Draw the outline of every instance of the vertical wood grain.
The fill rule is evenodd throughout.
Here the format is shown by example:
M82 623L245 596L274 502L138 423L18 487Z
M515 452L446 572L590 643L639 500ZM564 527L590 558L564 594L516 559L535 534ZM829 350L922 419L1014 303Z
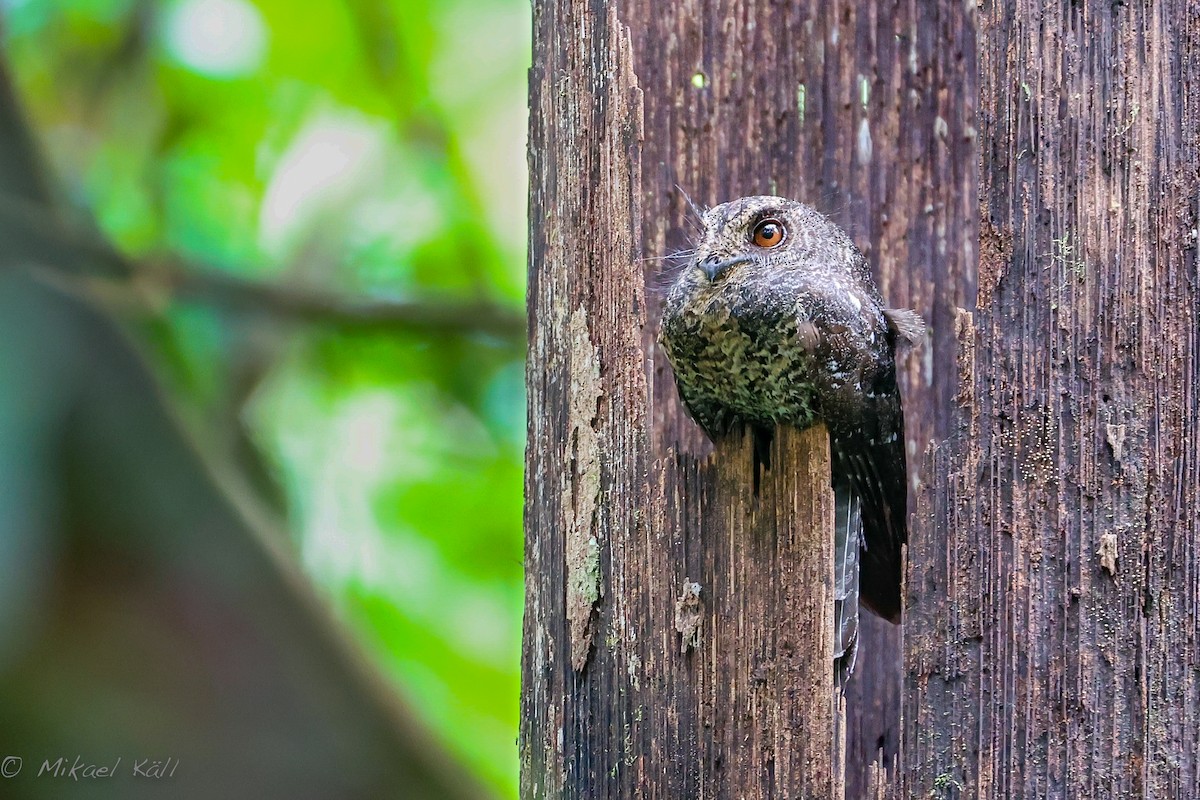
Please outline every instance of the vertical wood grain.
M1200 796L1200 700L1197 541L1200 500L1199 369L1200 277L1197 273L1196 235L1200 185L1200 8L1193 2L989 2L979 10L981 186L978 303L958 315L958 399L949 436L932 456L933 469L910 556L905 747L905 797L1193 798Z
M791 782L808 742L796 740L795 714L821 712L787 676L797 657L823 657L824 625L787 593L798 545L789 535L815 491L797 492L803 437L784 435L757 507L749 496L749 449L743 442L710 446L679 405L667 363L655 344L661 291L672 275L659 257L688 246L695 227L682 192L707 205L749 194L777 193L809 202L847 228L874 265L885 296L893 305L915 307L932 323L930 340L900 363L913 471L919 483L920 453L950 429L954 386L934 380L933 364L953 364L955 311L974 293L976 177L974 4L737 0L590 2L547 0L535 4L535 58L531 76L530 429L527 468L527 608L521 753L524 797L822 797L825 789ZM893 625L867 623L846 707L846 797L864 796L870 776L877 786L898 755L901 635Z

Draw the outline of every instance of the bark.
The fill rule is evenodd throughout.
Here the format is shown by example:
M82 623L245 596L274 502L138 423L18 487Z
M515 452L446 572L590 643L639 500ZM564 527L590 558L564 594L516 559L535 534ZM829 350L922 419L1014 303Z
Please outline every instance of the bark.
M930 479L910 548L904 745L905 797L1191 798L1200 796L1200 656L1197 652L1197 529L1200 518L1199 283L1196 254L1200 158L1200 7L1186 0L1145 3L987 3L979 11L981 184L978 302L957 316L958 372L934 378L959 387L947 440L930 455ZM969 295L966 275L951 278Z
M678 404L669 369L655 345L661 288L671 278L657 258L688 246L694 223L681 188L706 205L748 194L777 193L810 202L847 228L876 267L884 294L893 305L916 307L934 325L930 343L900 367L910 415L909 453L949 431L955 390L952 382L933 382L932 364L953 363L955 310L972 297L975 255L974 18L970 4L723 1L658 4L629 0L612 4L546 0L535 4L535 53L531 79L530 425L527 482L527 597L521 754L525 797L724 797L811 796L782 760L781 737L810 735L779 715L792 701L780 679L797 627L786 615L755 620L734 610L778 608L791 583L782 558L761 574L747 559L768 551L758 536L780 536L802 511L780 467L768 474L771 485L759 511L722 487L748 485L749 450L724 445L714 453ZM874 758L892 764L899 740L900 636L893 626L867 623L847 704L846 797L864 797ZM799 460L798 439L787 437L777 464ZM700 634L696 648L683 656L678 626ZM680 595L685 581L701 585L699 608ZM814 628L799 646L821 647ZM755 513L775 515L773 533Z

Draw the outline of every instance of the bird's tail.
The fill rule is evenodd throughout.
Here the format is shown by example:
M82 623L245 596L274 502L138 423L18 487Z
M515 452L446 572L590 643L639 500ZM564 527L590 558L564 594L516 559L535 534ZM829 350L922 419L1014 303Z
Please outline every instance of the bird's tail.
M841 689L851 675L855 662L857 645L859 610L859 559L862 536L861 499L848 485L834 487L835 503L834 637L835 684Z

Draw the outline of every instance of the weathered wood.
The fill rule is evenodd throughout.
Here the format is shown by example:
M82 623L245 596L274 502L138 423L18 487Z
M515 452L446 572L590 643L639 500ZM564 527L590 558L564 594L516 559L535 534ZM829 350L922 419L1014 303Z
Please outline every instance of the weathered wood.
M522 742L523 794L527 797L761 797L787 795L834 798L832 652L832 498L828 486L828 440L823 428L780 434L759 498L752 496L749 443L729 440L703 463L687 453L653 471L661 479L648 485L648 403L643 345L642 261L633 246L638 217L628 176L636 173L639 99L629 66L629 42L617 21L578 16L570 23L550 10L550 18L539 16L539 30L572 39L542 51L560 63L535 67L533 128L534 218L531 277L530 439L525 676Z
M833 582L833 500L829 482L829 444L827 431L821 426L801 432L781 430L772 452L772 469L763 482L759 499L753 497L749 441L724 441L697 471L699 490L667 499L676 512L666 523L703 548L698 573L711 583L696 584L705 622L694 645L680 644L689 651L687 662L663 663L666 672L684 672L696 688L691 703L701 725L694 744L712 771L688 796L841 798L841 780L834 729L832 586Z
M643 361L644 294L634 220L641 219L639 157L641 98L632 69L629 37L611 13L597 17L579 2L534 3L535 57L531 72L530 154L531 196L528 392L529 423L526 474L526 595L520 747L522 798L617 797L636 780L630 772L647 766L632 742L647 711L646 651L677 655L679 634L674 631L674 601L683 573L658 580L647 571L644 551L661 546L661 504L648 481L647 381ZM653 616L648 605L652 597L660 602Z
M660 256L691 246L690 210L675 184L708 205L746 194L777 193L811 203L846 228L872 263L885 298L893 305L916 308L931 324L931 340L898 364L908 420L910 467L915 473L929 441L945 436L952 414L953 384L932 381L932 364L951 364L956 350L952 321L956 309L973 297L977 238L974 4L808 1L782 3L750 2L624 3L622 18L632 26L635 65L645 94L643 165L643 248L648 257ZM873 760L891 765L899 752L900 629L868 616L862 627L858 666L847 692L846 797L863 797ZM704 453L701 436L675 400L670 368L657 353L651 387L655 458L678 447ZM660 262L648 262L649 286L665 283ZM657 303L648 308L651 331L657 323Z
M740 562L769 545L741 527L751 520L719 487L747 484L750 458L709 447L678 405L668 365L655 346L660 288L668 279L657 258L687 246L693 229L681 187L705 205L747 194L777 193L809 201L847 228L874 264L889 302L918 308L934 325L930 344L901 366L913 454L947 429L954 388L931 381L932 363L947 363L956 351L951 321L974 289L946 276L973 273L975 196L973 4L739 0L593 3L545 0L535 3L535 57L531 77L530 431L527 488L527 601L522 740L523 793L527 797L766 797L783 793L778 720L762 711L779 683L781 651L770 642L795 642L790 618L746 641L733 609L777 607L782 569L727 593ZM893 763L899 736L900 636L895 627L867 623L847 706L847 797L865 796L871 759ZM757 784L737 785L748 761L776 747ZM725 683L741 669L768 677L756 695ZM787 479L779 468L769 473L762 509L770 509ZM698 648L681 657L678 625L702 635ZM699 607L680 597L684 579L701 585ZM798 458L797 439L785 440L777 464ZM756 721L762 726L748 739L729 736Z
M986 1L980 5L980 140L983 144L978 302L957 316L958 368L937 373L934 381L957 387L957 402L939 410L952 436L934 452L922 514L911 536L903 797L1200 798L1200 699L1197 542L1200 513L1200 283L1196 255L1200 184L1200 6L1191 1L1054 3Z

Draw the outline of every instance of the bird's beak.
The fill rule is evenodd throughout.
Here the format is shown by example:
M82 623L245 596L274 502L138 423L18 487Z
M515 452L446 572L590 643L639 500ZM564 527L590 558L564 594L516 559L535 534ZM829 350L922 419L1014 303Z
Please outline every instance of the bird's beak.
M720 275L730 268L734 266L754 260L750 255L741 255L721 260L717 256L710 255L698 263L699 268L704 272L711 282L716 280Z

